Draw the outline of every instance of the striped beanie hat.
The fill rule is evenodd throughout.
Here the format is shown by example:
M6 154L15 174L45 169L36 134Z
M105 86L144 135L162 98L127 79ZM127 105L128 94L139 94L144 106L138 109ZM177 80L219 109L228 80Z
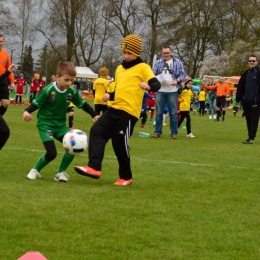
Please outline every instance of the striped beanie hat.
M140 38L136 35L135 34L132 34L128 35L122 40L121 45L121 50L124 52L129 52L138 57L141 55L142 49L142 42Z
M188 77L186 77L183 81L185 87L190 81L192 81L192 78Z

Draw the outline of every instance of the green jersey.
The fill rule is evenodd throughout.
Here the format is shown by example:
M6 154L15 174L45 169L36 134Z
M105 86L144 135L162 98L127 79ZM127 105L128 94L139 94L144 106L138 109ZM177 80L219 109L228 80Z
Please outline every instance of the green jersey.
M239 103L236 102L236 96L233 96L232 98L232 102L234 107L239 107Z
M63 91L58 88L56 82L46 85L41 91L40 93L31 103L39 109L37 115L38 120L37 122L37 126L43 125L56 126L60 127L61 126L66 125L66 118L67 110L71 101L73 104L79 108L82 108L87 102L80 96L78 92L75 88L71 87Z

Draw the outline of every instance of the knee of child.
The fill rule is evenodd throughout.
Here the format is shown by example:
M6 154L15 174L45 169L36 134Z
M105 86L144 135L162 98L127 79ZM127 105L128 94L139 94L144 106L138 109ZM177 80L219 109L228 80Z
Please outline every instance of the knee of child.
M57 151L51 151L53 152L49 152L45 155L45 159L50 162L50 161L54 160L57 156Z

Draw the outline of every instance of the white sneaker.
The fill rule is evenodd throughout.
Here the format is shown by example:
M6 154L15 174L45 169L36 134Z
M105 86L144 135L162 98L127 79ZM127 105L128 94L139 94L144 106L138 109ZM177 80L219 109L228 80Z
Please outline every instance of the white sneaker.
M189 138L194 138L195 136L191 133L186 136Z
M35 169L31 169L27 176L27 178L31 180L35 180L37 177L41 177L40 173Z
M215 113L213 116L214 120L215 119L217 118Z
M212 115L209 115L209 119L212 119Z
M64 172L59 172L61 173L57 173L54 178L55 181L63 182L67 182L69 178L69 175L68 174Z

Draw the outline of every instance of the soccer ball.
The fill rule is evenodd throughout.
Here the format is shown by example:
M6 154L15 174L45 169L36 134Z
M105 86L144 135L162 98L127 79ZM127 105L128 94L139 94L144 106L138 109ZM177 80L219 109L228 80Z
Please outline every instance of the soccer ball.
M78 129L75 129L71 130L63 136L63 146L66 151L71 154L78 154L83 152L87 149L88 145L88 139L86 133Z

